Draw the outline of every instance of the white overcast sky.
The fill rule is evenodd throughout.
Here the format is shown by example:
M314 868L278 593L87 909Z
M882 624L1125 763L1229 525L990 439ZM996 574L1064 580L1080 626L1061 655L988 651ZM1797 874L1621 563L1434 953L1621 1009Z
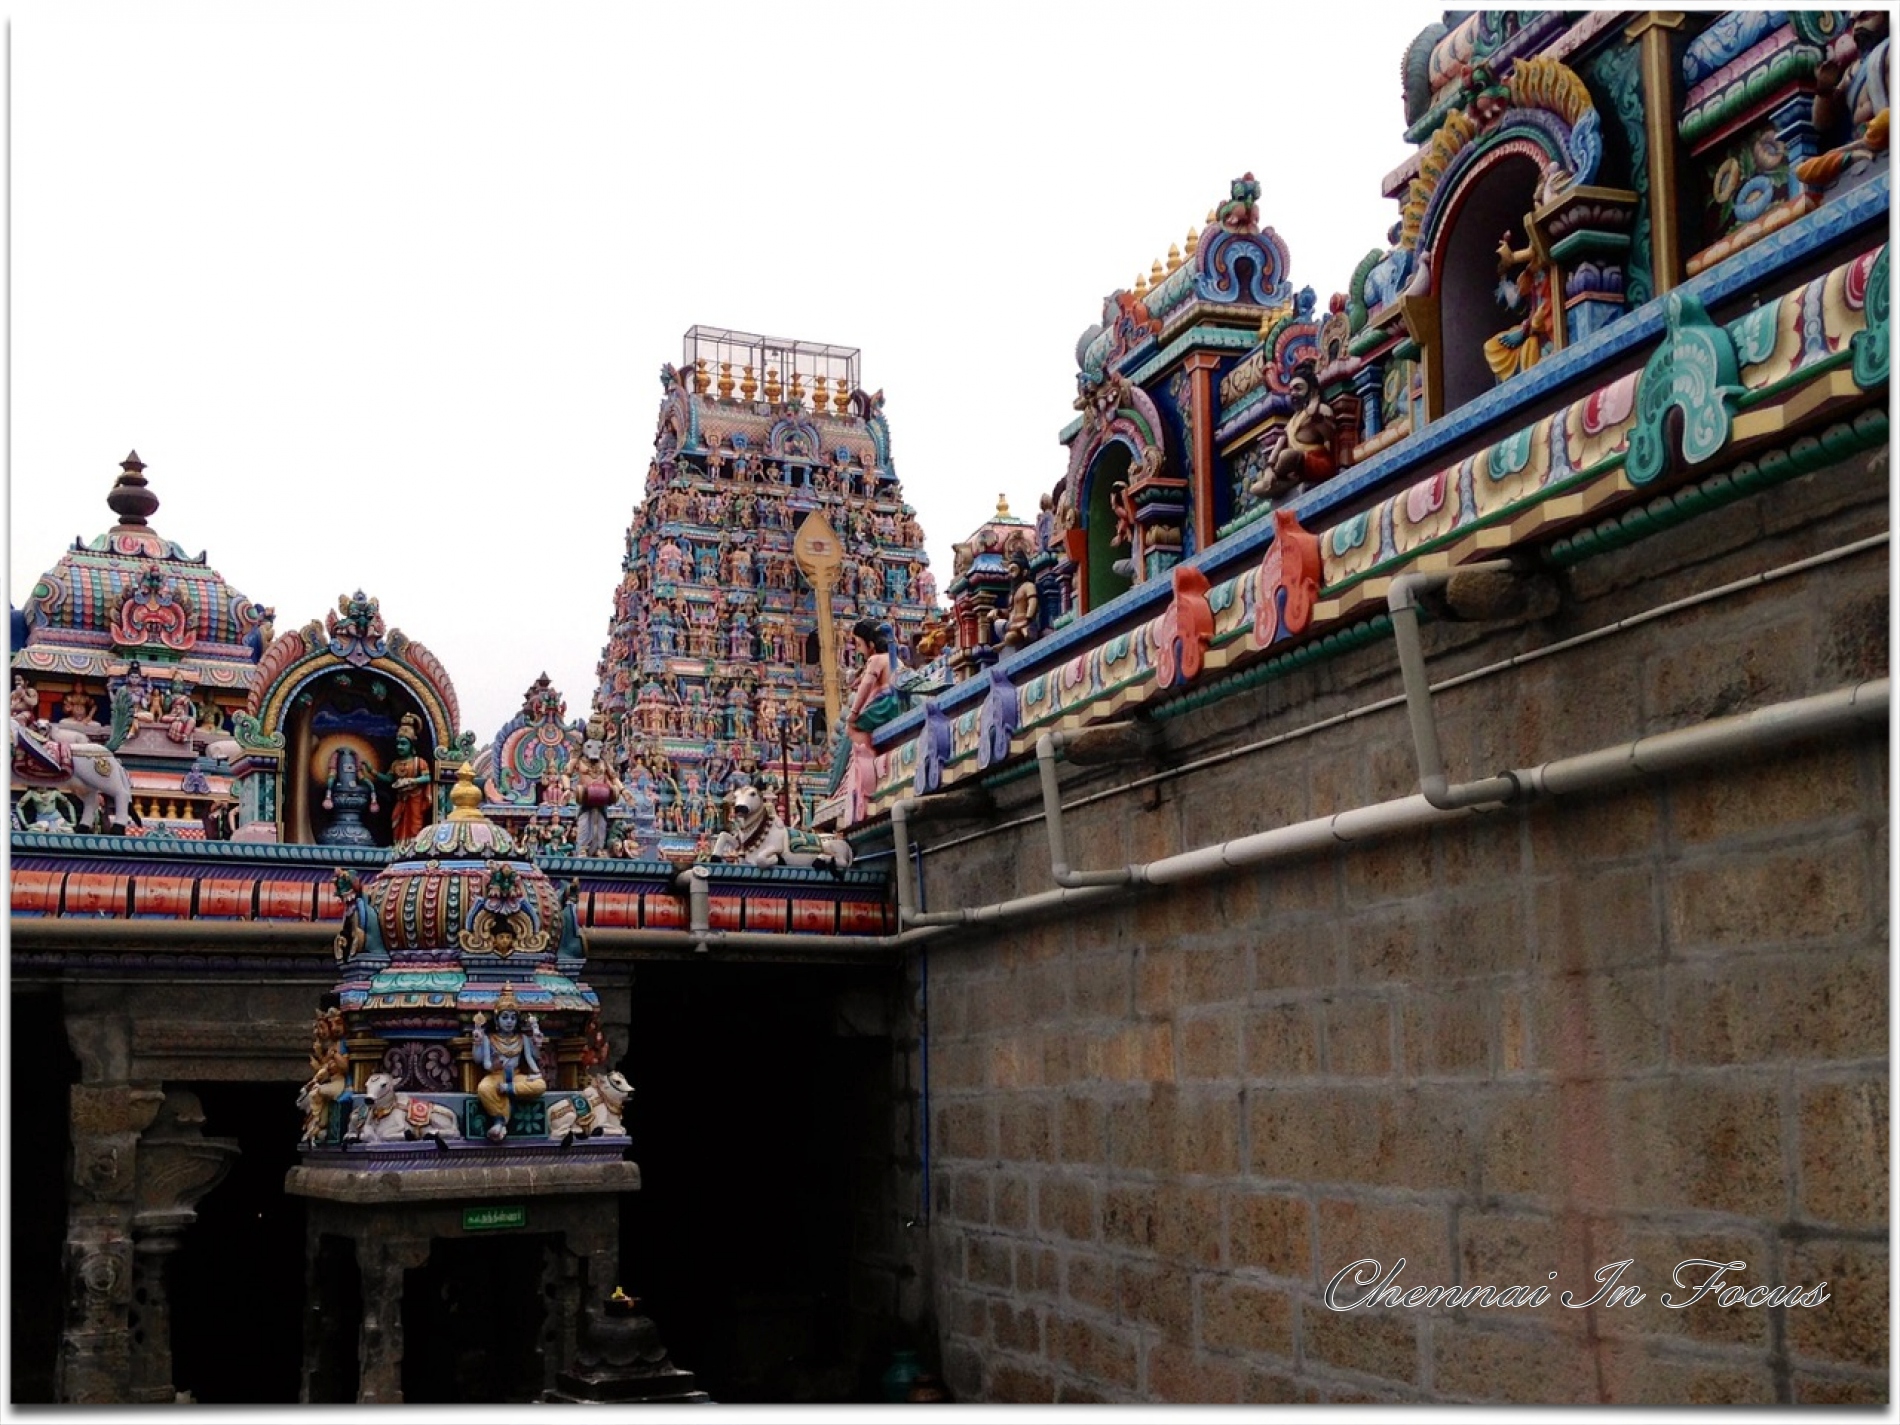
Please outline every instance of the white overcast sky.
M1409 39L1441 12L1421 6L1019 4L335 5L42 5L10 18L10 599L17 606L76 534L91 538L112 522L102 500L127 449L137 447L162 506L153 523L297 627L358 585L450 668L468 727L486 744L544 668L579 715L591 696L627 525L651 456L661 362L678 362L684 329L699 322L861 347L864 385L886 391L894 460L944 583L951 550L1007 493L1023 513L1065 468L1056 433L1073 417L1074 343L1112 289L1130 284L1251 169L1263 183L1262 216L1290 245L1294 286L1312 285L1323 305L1398 215L1379 180L1406 157L1398 66Z

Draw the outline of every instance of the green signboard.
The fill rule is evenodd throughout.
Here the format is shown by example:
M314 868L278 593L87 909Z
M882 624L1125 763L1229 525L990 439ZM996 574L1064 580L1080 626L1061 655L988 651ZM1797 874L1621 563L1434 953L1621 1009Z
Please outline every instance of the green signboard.
M527 1223L527 1213L524 1205L507 1205L464 1209L462 1220L463 1230L470 1231L504 1229L525 1227Z

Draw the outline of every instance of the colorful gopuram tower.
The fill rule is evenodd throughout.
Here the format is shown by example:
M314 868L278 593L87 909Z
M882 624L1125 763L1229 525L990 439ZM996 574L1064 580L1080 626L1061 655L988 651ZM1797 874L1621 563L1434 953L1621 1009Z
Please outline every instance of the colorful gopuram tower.
M909 647L938 602L920 528L893 468L882 394L860 389L858 350L696 326L686 333L682 367L664 366L656 443L643 498L633 514L594 704L623 777L631 831L654 851L692 851L717 830L724 795L743 780L766 788L793 824L808 824L829 774L829 741L855 674L849 629L864 617L891 625L899 644Z

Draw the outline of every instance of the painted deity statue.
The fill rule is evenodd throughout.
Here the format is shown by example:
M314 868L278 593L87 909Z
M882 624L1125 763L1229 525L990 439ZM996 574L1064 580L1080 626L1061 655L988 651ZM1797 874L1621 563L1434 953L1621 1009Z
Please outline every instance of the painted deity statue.
M1484 357L1495 378L1501 382L1537 364L1553 337L1553 308L1548 267L1537 261L1530 245L1514 250L1508 230L1500 239L1497 248L1500 289L1511 309L1525 313L1520 321L1484 341Z
M486 1014L476 1014L473 1027L474 1059L484 1073L477 1086L477 1095L490 1121L485 1136L497 1143L506 1137L515 1106L542 1098L547 1086L532 1041L521 1031L518 1004L511 987L506 985L497 1000L494 1031L488 1031Z
M174 674L169 687L163 696L162 708L163 724L167 736L173 743L188 744L197 725L197 707L187 688L182 674Z
M22 674L16 672L13 677L10 699L10 714L13 721L30 726L38 718L38 693Z
M1849 137L1844 144L1795 165L1794 176L1814 191L1823 191L1835 185L1852 164L1884 153L1888 147L1889 104L1887 70L1890 18L1884 9L1855 12L1851 30L1857 57L1844 69L1834 60L1825 60L1816 68L1812 122L1818 134L1831 135L1846 127Z
M311 1077L302 1088L297 1101L305 1114L301 1142L318 1143L327 1137L335 1105L348 1086L348 1064L344 1049L345 1018L338 1007L319 1009L313 1028L310 1055Z
M395 795L391 821L392 838L397 843L419 834L430 821L432 775L428 762L416 752L422 729L420 720L413 714L405 714L399 723L396 741L396 755L386 772L369 774L371 779L387 786Z
M603 746L600 733L605 727L598 719L592 719L588 728L589 736L583 743L581 756L572 763L569 773L579 809L576 830L576 854L586 856L602 854L606 846L608 827L607 809L621 794L622 784L603 755Z
M1250 485L1250 494L1275 498L1291 492L1300 486L1317 484L1338 472L1333 446L1337 431L1333 409L1321 399L1316 372L1311 362L1302 362L1295 368L1288 386L1294 408L1283 431L1283 441L1273 456L1267 471Z
M96 720L97 706L95 699L84 690L76 688L63 697L63 711L59 725L72 727L85 732L95 732L104 730Z
M1014 584L1006 616L995 621L995 631L1001 643L1007 648L1020 648L1037 638L1040 615L1040 599L1036 584L1025 560L1018 556L1010 563Z

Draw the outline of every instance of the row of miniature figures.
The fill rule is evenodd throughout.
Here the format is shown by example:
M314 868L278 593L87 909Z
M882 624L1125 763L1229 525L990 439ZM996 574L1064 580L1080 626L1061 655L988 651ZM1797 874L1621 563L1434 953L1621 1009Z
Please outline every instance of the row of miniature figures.
M577 1138L624 1135L623 1115L633 1090L623 1075L609 1067L607 1041L596 1016L587 1018L573 1062L565 1067L535 1014L523 1014L510 985L496 999L492 1026L486 1011L473 1014L465 1044L464 1077L473 1081L473 1092L414 1091L399 1086L399 1075L390 1071L401 1052L392 1049L381 1066L352 1065L344 1013L333 1001L317 1011L310 1054L311 1076L299 1092L297 1103L304 1116L301 1145L319 1147L414 1143L433 1139L441 1148L461 1139L500 1143L512 1137L567 1142Z

